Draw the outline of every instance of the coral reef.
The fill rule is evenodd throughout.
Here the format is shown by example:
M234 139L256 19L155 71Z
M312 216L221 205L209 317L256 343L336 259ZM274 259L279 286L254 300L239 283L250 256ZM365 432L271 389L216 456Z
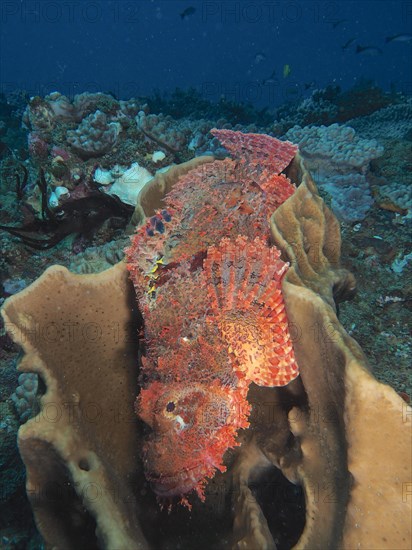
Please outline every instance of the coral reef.
M87 247L83 252L78 254L72 258L68 269L72 272L85 274L90 273L97 273L105 270L117 263L124 257L124 249L129 243L129 237L125 237L125 238L108 242L103 245L97 246Z
M79 155L82 159L87 159L101 156L111 150L116 143L119 134L121 130L121 125L117 122L112 122L108 123L105 113L98 110L84 118L79 126L74 130L67 132L67 142Z
M318 182L325 191L332 197L331 204L333 210L339 219L349 223L363 220L372 205L374 201L371 194L370 187L365 175L355 173L353 174L346 174L329 176L324 184Z
M99 93L101 92L93 93L85 92L74 96L72 112L73 111L75 120L81 120L88 115L98 110L104 112L114 114L120 109L126 106L130 106L129 102L123 102L123 104L109 94ZM52 101L52 108L56 111L56 104L57 102L61 113L62 102L65 106L63 110L63 116L67 117L66 113L70 112L70 108L69 101L64 96L53 94L50 98Z
M87 186L78 186L75 192L69 193L65 187L56 187L51 196L47 199L47 184L43 170L40 170L38 185L41 191L41 218L31 217L30 221L23 226L0 225L1 229L19 238L26 244L34 248L45 250L54 246L67 236L74 233L81 234L90 234L108 220L116 217L118 226L125 226L131 213L132 208L121 202L118 198L110 196L95 189L91 189ZM64 196L63 205L58 203Z
M0 523L3 523L3 512L6 516L6 510L4 510L3 502L17 494L21 488L24 481L24 467L19 457L16 457L16 435L18 424L9 410L9 404L2 402L0 405L0 446L1 450L0 461L0 481L2 490L1 493L1 502L0 506L2 511L2 516Z
M410 482L409 462L410 420L404 401L389 387L378 383L369 372L362 351L337 320L335 303L354 294L354 280L347 271L340 269L340 235L337 221L316 193L316 188L297 155L286 175L299 187L271 216L272 239L291 265L282 283L288 319L298 332L293 344L300 369L299 379L282 389L251 386L248 398L251 407L250 428L239 436L242 444L225 457L226 473L215 477L225 506L217 506L217 496L206 490L206 503L194 502L190 518L185 511L171 511L171 522L158 511L150 491L145 487L138 454L143 426L133 423L131 413L136 387L137 342L132 339L141 324L133 308L134 300L124 263L97 275L73 275L59 267L50 268L37 282L5 302L3 315L10 331L27 353L19 367L22 372L41 372L47 387L40 414L19 429L19 447L27 467L28 489L39 527L49 545L71 548L88 546L146 548L145 537L153 547L198 545L200 531L208 548L218 541L231 541L250 548L274 547L272 514L264 514L255 496L261 485L267 487L265 473L276 465L287 479L305 486L306 522L302 535L284 543L286 547L323 548L343 547L408 548L410 539L410 499L401 500L402 486ZM153 179L141 193L137 217L163 208L164 192L180 181L178 170L153 184ZM54 340L33 331L34 326L44 327L52 322L62 337ZM72 407L58 407L59 414L52 423L46 416L51 404L70 403ZM234 535L230 534L230 490L235 514ZM83 327L96 332L96 324L105 332L99 337L94 332L84 339ZM86 490L90 486L102 488L97 499ZM46 297L58 294L60 310ZM51 480L56 492L41 491ZM264 415L269 403L271 416ZM176 534L179 527L185 534Z
M34 373L20 373L18 380L18 385L15 391L11 396L12 401L20 418L21 422L25 422L31 417L36 415L39 410L38 387L38 376Z
M23 122L27 128L39 133L41 136L48 136L56 124L56 119L55 114L50 104L47 100L47 98L41 98L40 96L31 97L28 107L23 115Z
M143 131L147 136L155 142L164 145L168 151L174 154L180 151L188 144L192 130L191 125L188 121L185 125L181 125L178 131L173 119L171 116L156 115L152 114L146 115L144 111L140 111L136 118L137 127Z
M388 106L381 109L370 115L350 120L346 123L354 128L359 136L366 139L372 139L376 136L380 136L380 139L412 139L412 100L409 98L402 103Z
M373 201L366 176L369 170L370 162L383 154L384 149L375 139L367 140L359 138L353 128L336 124L329 126L315 126L302 128L298 126L293 127L285 134L285 138L298 143L300 151L319 186L327 191L332 196L332 208L341 220L351 222L363 220Z
M16 278L14 279L4 279L2 283L3 289L6 295L12 295L22 290L27 286L27 282L23 279L20 279Z
M66 188L70 194L78 188L101 186L114 183L94 176L98 174L112 172L118 167L125 172L136 164L153 174L159 169L163 169L175 162L183 162L208 151L224 157L224 150L208 131L214 126L231 129L234 125L218 114L218 108L209 112L216 118L195 120L187 118L174 119L169 114L150 113L147 103L137 99L118 100L108 94L98 93L82 93L70 99L56 91L43 98L37 96L30 99L23 115L23 125L29 132L24 166L28 173L29 184L21 195L20 200L34 209L37 215L41 215L40 190L35 180L40 167L44 172L48 188L47 193L52 209L62 204L54 195L56 188ZM125 193L126 202L130 203L135 198ZM250 125L247 131L256 131L258 125ZM234 129L242 129L238 124ZM14 181L14 173L9 178Z
M384 199L389 199L390 202L401 210L410 211L412 210L412 188L410 184L405 184L394 182L390 185L384 185L379 187L379 192L380 196Z
M272 121L272 114L265 108L258 110L252 104L235 102L222 97L215 103L205 99L200 92L193 88L185 90L177 88L170 94L161 94L157 91L151 96L146 99L149 107L152 112L168 114L175 119L187 118L193 120L206 119L214 121L224 118L228 122L234 125L238 124L245 125L257 125L253 131L257 131L257 126L264 127L269 126Z
M44 170L50 209L54 213L68 200L83 197L98 185L105 190L136 162L155 176L142 190L130 230L165 204L161 199L182 174L196 167L201 158L171 168L165 173L155 173L158 169L208 151L218 158L226 158L227 152L209 132L212 127L283 135L289 127L308 123L327 124L340 121L336 100L341 92L326 89L295 105L287 103L279 111L284 118L273 123L258 119L258 112L222 101L217 104L203 105L191 94L176 94L156 105L151 99L120 101L108 94L84 93L69 99L56 92L44 98L46 105L38 98L29 99L26 93L0 94L0 187L2 195L0 214L2 224L21 227L33 222L33 215L42 219L42 195L37 183L40 168ZM342 224L342 263L356 274L359 291L351 301L339 303L339 319L350 335L358 341L370 359L375 377L394 388L405 400L410 398L410 271L410 215L408 191L411 171L411 142L409 138L410 100L398 94L391 94L389 108L349 122L361 139L378 139L385 147L384 155L370 162L371 171L364 176L372 187L375 203L361 223ZM67 238L51 248L35 252L6 232L0 232L1 255L0 260L0 302L37 278L48 265L58 263L80 273L102 272L121 259L126 242L122 225L117 217L112 217L94 231ZM215 540L211 526L221 526L222 540L229 540L232 522L228 502L232 476L244 478L255 471L250 465L258 456L263 469L266 463L257 446L246 442L238 449L247 457L236 470L230 467L230 455L225 460L230 472L216 475L205 487L206 500L201 507L194 503L190 522L185 511L174 510L170 515L160 514L142 476L136 475L141 484L136 492L143 503L140 519L145 528L145 534L153 547L161 547L165 539L170 547L190 547L199 542L199 532L205 548L213 546ZM24 490L24 467L17 455L15 439L20 420L11 397L18 384L15 366L19 351L2 331L0 335L1 382L0 386L2 441L1 459L3 496L0 512L0 541L8 547L41 547L41 540L33 537L32 515ZM266 471L264 480L249 487L236 480L238 503L235 529L237 539L247 538L251 517L258 517L259 542L252 538L251 545L256 547L272 533L279 547L290 548L297 542L305 521L305 498L300 485L291 485L278 471ZM119 123L122 128L116 146L100 157L82 160L66 141L67 132L75 130L85 117L97 111L105 112L108 122ZM160 144L161 132L152 139L138 129L135 118L140 111L157 116L159 125L170 115L166 124L167 132L173 130L184 139L177 155ZM253 401L250 432L254 430L255 420L262 429L258 411L265 412L271 402L267 393L256 398L251 387L248 400ZM344 189L357 200L350 205L339 201L339 194L331 201L335 210L341 207L346 218L363 203L357 197L357 188ZM367 93L357 105L347 104L347 113L365 114L383 106L373 99L368 103ZM41 137L43 152L38 156L29 156L28 130ZM71 197L62 197L58 206L50 203L60 186L67 189ZM349 181L345 174L325 179L325 184L345 184ZM273 418L267 419L269 430L259 439L273 442ZM98 170L110 175L110 182L94 182ZM39 127L31 127L28 114L30 109L39 111L31 120L39 119ZM65 508L77 515L82 508L79 500ZM32 237L44 238L45 225L37 225ZM66 210L69 217L84 216L78 207ZM24 117L26 130L20 128L21 115L31 100ZM289 437L289 426L285 422L280 432ZM155 163L155 151L162 151L164 158ZM71 480L63 477L61 495ZM54 295L59 301L62 289L56 285ZM326 188L321 188L326 200L330 200ZM225 200L234 206L236 196ZM263 515L253 498L263 505ZM80 516L90 520L92 516L82 512ZM360 186L364 180L354 174ZM274 400L272 410L280 409ZM375 384L369 391L377 393ZM275 419L281 427L280 415ZM306 230L312 224L306 220ZM317 218L310 213L308 220Z
M46 160L48 153L48 145L46 141L40 137L40 135L35 132L30 132L28 135L28 148L30 156L37 161Z
M369 80L363 80L344 92L339 86L330 85L323 89L313 90L310 96L299 101L286 103L276 110L276 123L282 134L295 125L305 126L310 125L329 125L335 123L344 123L355 117L365 117L378 110L403 101L405 97L400 94L386 93Z
M369 140L362 139L358 136L353 128L336 124L328 126L314 126L302 128L298 126L293 127L285 134L286 138L298 144L301 153L312 170L321 177L328 175L354 173L364 174L368 171L370 162L383 154L383 148L375 139Z
M62 121L79 122L90 114L100 111L114 115L122 108L130 108L133 103L133 99L129 102L119 102L112 95L101 93L92 93L86 92L75 95L72 100L58 92L54 92L44 97L44 99L37 96L31 99L23 115L23 122L27 127L31 127L35 129L44 128L49 129Z

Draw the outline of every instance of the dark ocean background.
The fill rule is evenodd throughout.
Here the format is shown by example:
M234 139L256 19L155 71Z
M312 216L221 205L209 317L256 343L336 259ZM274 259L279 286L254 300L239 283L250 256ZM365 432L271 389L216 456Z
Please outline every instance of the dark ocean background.
M30 95L44 95L56 90L64 94L72 95L86 91L110 91L122 99L150 94L153 90L170 91L176 88L196 87L206 99L216 101L221 97L270 107L305 94L305 84L320 88L332 83L347 88L366 78L374 80L378 86L388 89L392 86L398 91L410 92L412 77L411 43L394 42L385 44L386 37L411 32L412 18L411 2L390 0L334 1L212 1L198 2L141 0L125 1L16 0L1 2L0 73L1 89L6 92L17 88L27 90ZM382 52L375 55L355 52L356 45L379 48ZM345 51L341 48L354 37L357 41ZM290 66L290 75L283 79L283 67ZM277 81L265 83L275 70Z

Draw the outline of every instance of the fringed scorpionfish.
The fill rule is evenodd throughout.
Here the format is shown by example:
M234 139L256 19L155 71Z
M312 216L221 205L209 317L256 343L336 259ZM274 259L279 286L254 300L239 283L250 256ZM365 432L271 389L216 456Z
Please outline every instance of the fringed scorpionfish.
M128 266L137 294L138 304L144 320L141 381L142 389L136 401L136 413L153 430L143 445L143 458L146 475L161 503L170 502L176 496L182 504L191 507L186 497L193 489L203 501L206 481L215 475L216 470L225 471L223 456L227 450L236 446L238 430L249 427L250 406L247 400L248 387L253 382L262 386L285 386L298 375L281 288L281 280L289 266L280 259L280 251L270 244L269 218L275 209L294 193L295 187L282 173L294 156L298 147L268 136L223 130L211 130L234 158L204 164L181 177L164 200L165 208L159 211L137 230L127 254Z

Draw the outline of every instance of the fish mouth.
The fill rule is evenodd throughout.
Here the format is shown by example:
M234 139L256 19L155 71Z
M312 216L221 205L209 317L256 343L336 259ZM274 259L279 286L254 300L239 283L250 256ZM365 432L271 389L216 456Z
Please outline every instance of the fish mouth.
M160 497L171 497L184 495L194 490L205 475L205 470L204 466L200 464L193 467L193 468L182 470L173 474L167 475L160 475L152 472L147 474L148 479L154 492Z

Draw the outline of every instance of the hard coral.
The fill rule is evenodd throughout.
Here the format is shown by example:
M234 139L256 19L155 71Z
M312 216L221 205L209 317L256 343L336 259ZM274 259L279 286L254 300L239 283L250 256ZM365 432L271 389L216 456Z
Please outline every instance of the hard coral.
M383 147L374 139L370 140L360 139L352 127L335 124L330 126L315 126L302 128L296 125L286 133L285 137L299 144L300 152L314 170L324 175L342 174L350 172L365 174L369 167L369 163L383 154Z
M72 147L83 159L87 159L100 156L109 151L115 144L121 129L120 123L114 122L108 123L106 114L98 110L84 118L76 130L67 131L67 141Z
M403 140L407 140L411 141L412 129L412 98L407 98L402 103L394 105L390 105L375 112L373 114L348 121L348 124L356 130L359 135L369 140L375 136L379 136L384 139Z
M25 422L31 417L36 415L39 410L39 399L37 395L38 387L38 376L33 373L20 373L18 380L19 384L15 392L11 395L11 399L13 402L17 412L20 418L21 422Z
M176 128L176 125L170 116L156 115L146 115L144 111L140 111L135 119L137 126L148 138L164 148L170 153L175 155L180 153L188 143L191 132L190 126L180 124L181 128Z
M383 154L384 149L375 139L367 140L360 138L353 128L336 124L330 126L310 127L302 128L296 125L286 133L285 137L298 143L303 158L316 179L317 184L332 196L332 207L336 215L343 221L350 222L362 220L373 203L367 178L370 162Z

